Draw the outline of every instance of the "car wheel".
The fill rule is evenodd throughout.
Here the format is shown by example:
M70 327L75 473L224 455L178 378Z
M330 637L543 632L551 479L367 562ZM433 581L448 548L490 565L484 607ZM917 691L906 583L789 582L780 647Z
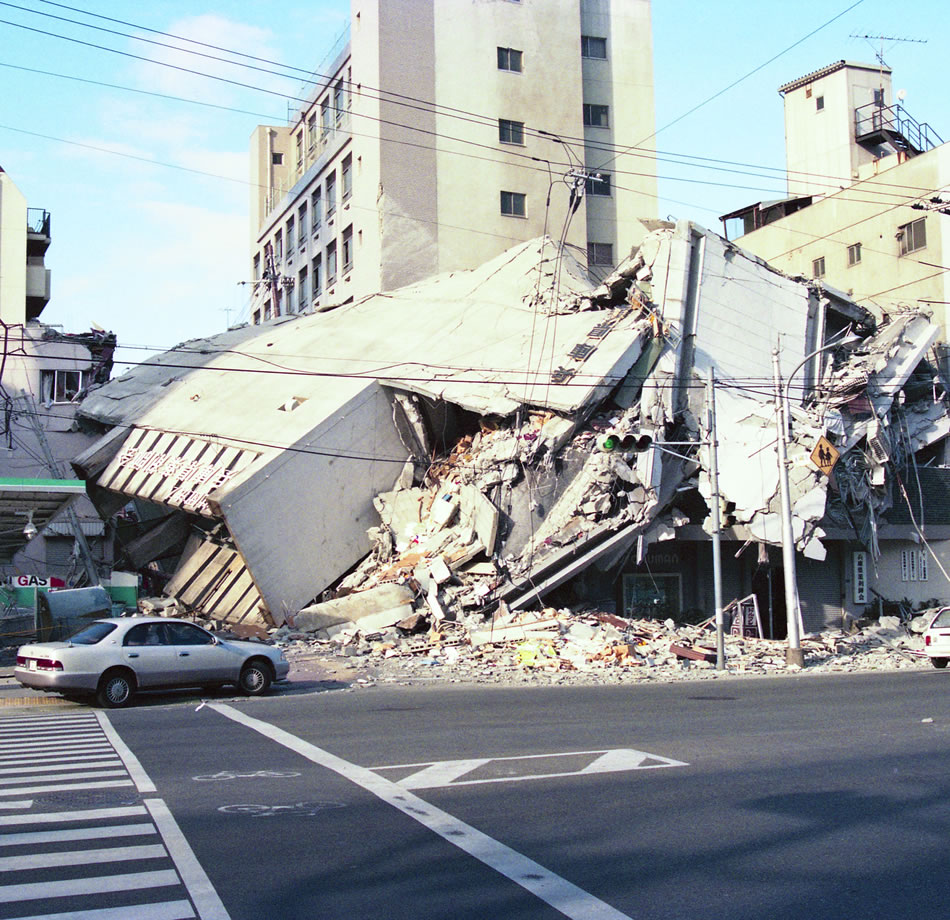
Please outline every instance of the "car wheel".
M948 663L948 658L944 657L932 657L931 661L934 667L939 668L945 668Z
M96 693L96 699L100 706L107 708L120 708L129 704L135 692L135 680L131 672L124 670L113 670L105 673L100 680Z
M272 682L271 670L265 661L258 659L253 659L244 665L240 674L238 685L242 693L253 696L266 693Z

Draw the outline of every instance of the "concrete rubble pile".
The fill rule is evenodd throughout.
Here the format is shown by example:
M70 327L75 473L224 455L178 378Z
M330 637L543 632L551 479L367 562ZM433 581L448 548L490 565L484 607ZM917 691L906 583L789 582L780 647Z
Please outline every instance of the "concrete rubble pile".
M686 526L711 532L713 498L706 379L717 381L719 500L731 507L731 540L764 548L782 543L774 391L762 381L799 374L790 407L789 457L794 540L806 558L823 560L828 515L843 517L874 555L878 518L894 500L890 468L950 434L945 389L912 392L907 385L939 333L920 310L879 318L818 283L788 278L714 234L685 221L656 227L602 285L590 283L585 268L547 239L520 245L473 272L458 272L332 310L216 337L168 354L101 389L82 406L86 421L110 430L74 465L103 511L133 499L152 508L127 552L144 568L151 560L179 559L162 590L180 609L232 627L280 628L381 660L452 662L460 668L649 673L661 666L708 670L705 653L677 657L668 647L696 648L709 638L699 627L658 625L642 619L536 611L555 591L589 576L611 593L624 566L642 564L651 545L675 540ZM731 659L753 670L785 666L780 646L763 640L730 639ZM809 458L822 437L841 455L835 482ZM843 637L830 657L839 662L855 642ZM280 374L254 376L280 358ZM696 603L710 615L708 591Z
M412 682L421 678L471 682L619 682L653 680L707 679L728 675L787 674L784 642L731 635L725 637L725 671L716 671L715 632L711 623L688 625L666 621L621 618L602 612L573 613L548 607L540 610L501 614L486 622L474 617L464 622L443 621L437 624L417 614L385 628L364 627L352 622L309 634L285 625L271 632L273 640L284 648L295 668L305 668L310 661L344 662L363 676L362 682ZM906 629L897 617L885 617L847 633L837 629L804 638L807 673L930 668L920 636Z

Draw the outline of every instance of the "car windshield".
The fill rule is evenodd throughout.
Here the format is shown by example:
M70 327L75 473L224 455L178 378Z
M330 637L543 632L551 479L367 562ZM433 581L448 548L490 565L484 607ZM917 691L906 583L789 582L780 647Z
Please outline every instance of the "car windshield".
M950 608L947 608L940 611L932 623L932 627L938 627L943 628L950 627Z
M82 628L68 638L68 641L75 645L91 645L99 642L117 628L115 623L104 622L96 621Z

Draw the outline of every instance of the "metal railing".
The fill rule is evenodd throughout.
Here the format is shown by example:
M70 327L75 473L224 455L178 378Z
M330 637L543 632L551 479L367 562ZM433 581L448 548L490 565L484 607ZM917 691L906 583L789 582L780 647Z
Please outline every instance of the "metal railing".
M903 138L914 150L922 152L929 150L943 143L942 139L928 124L919 122L907 113L901 105L884 106L873 102L855 109L855 135L857 139L885 132Z
M27 208L27 223L28 231L34 233L43 234L49 237L50 233L51 216L49 212L40 208Z

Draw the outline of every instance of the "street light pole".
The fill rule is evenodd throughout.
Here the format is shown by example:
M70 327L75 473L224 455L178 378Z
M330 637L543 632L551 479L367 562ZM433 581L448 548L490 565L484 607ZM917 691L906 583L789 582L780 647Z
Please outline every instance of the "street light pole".
M789 374L783 387L779 362L779 348L773 348L773 367L778 429L777 448L782 520L782 540L787 622L787 639L786 662L789 667L804 667L800 628L801 619L797 580L794 537L792 519L787 454L788 430L787 409L792 378L811 359L824 351L860 340L860 336L849 332L837 341L828 343L808 354Z

